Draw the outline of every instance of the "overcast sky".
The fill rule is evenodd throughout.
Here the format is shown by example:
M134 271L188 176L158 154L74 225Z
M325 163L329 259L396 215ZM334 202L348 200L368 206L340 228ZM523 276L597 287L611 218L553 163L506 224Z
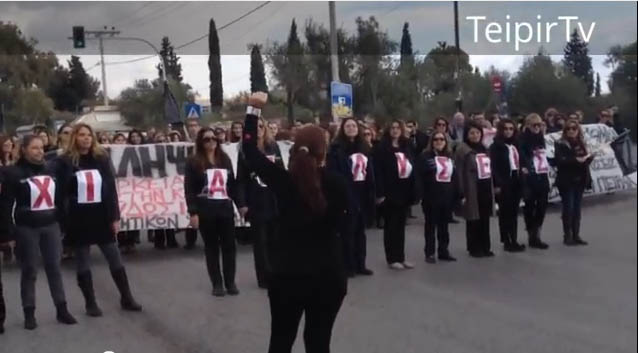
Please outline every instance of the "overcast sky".
M205 38L177 50L181 58L184 80L204 96L208 95L207 41L208 21L213 17L218 28L256 8L264 2L241 1L231 2L131 2L0 2L0 21L16 23L27 36L38 39L38 49L55 51L63 63L71 54L80 55L85 66L94 77L101 78L96 41L88 41L86 50L74 50L69 38L72 25L83 25L88 30L114 26L121 32L120 36L141 37L159 46L162 36L168 36L176 47L201 37ZM611 69L603 66L604 54L614 44L627 44L636 40L636 2L461 2L459 6L461 37L461 47L470 54L471 64L484 70L491 66L515 72L524 60L524 54L535 54L541 44L537 43L537 23L541 24L540 38L546 39L545 22L559 22L551 34L551 43L541 43L551 54L560 54L564 45L565 28L557 16L578 16L585 33L595 21L590 44L595 69L605 83ZM303 24L309 18L328 27L328 2L287 2L273 1L219 32L222 55L223 84L226 97L249 89L249 60L247 47L249 43L266 43L286 40L292 19L296 18L299 28L299 36L303 40ZM393 41L400 41L403 23L409 21L414 51L425 54L440 41L454 43L453 20L453 6L451 2L337 2L337 24L352 34L356 29L355 18L374 16ZM157 58L153 58L126 64L116 63L149 56L153 51L141 43L110 40L105 42L108 91L110 97L116 97L122 89L131 86L135 79L156 77ZM498 22L504 31L507 24L506 15L510 16L511 39L508 43L503 32L501 43L491 44L486 40L484 30L487 22ZM533 40L516 51L514 47L515 22L529 22L534 30ZM474 34L474 23L466 16L485 16L486 20L478 23L478 32ZM579 28L573 21L571 28ZM523 28L521 39L527 34ZM475 34L479 40L474 42Z

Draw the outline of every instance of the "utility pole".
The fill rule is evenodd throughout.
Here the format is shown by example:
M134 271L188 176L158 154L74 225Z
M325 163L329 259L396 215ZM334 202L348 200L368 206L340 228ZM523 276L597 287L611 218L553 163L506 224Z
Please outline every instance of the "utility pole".
M90 39L95 40L96 38L99 42L100 57L101 63L102 85L104 104L107 108L109 105L109 101L108 96L105 65L104 58L104 50L103 39L113 38L115 36L120 34L120 31L116 31L114 27L109 30L105 25L102 30L84 31L82 26L81 35L82 45L76 48L84 48L84 39ZM74 37L68 38L75 41L79 39L75 37L76 33L74 31ZM90 35L94 36L91 39Z
M330 41L331 61L332 81L340 82L339 75L338 50L338 42L336 26L336 16L335 1L329 1L329 7L330 29Z
M455 36L456 58L456 70L455 74L456 78L456 82L458 89L458 95L456 101L457 111L462 111L462 103L463 99L462 96L462 92L460 84L460 57L461 53L460 44L459 28L458 17L458 1L454 1L453 6L454 4L454 26Z

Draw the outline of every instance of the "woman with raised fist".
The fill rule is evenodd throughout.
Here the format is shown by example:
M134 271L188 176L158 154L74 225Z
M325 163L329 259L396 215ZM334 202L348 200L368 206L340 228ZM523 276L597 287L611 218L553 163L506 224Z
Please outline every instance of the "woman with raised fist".
M119 204L114 173L107 153L99 144L91 126L84 124L76 124L73 128L69 141L63 154L59 158L56 171L63 206L62 219L68 240L75 254L78 285L85 299L86 315L97 318L102 315L95 296L90 265L90 247L97 244L108 263L112 277L121 295L120 303L123 310L140 311L141 307L132 296L127 275L118 248L115 243L120 223Z
M18 253L21 269L21 294L25 320L24 325L25 329L32 330L38 326L35 317L35 286L39 254L41 254L52 297L57 310L57 321L66 324L75 324L76 320L67 310L66 300L60 268L62 249L60 230L58 219L61 203L60 187L57 187L54 172L44 160L44 144L41 138L33 135L24 137L21 147L21 156L16 165L6 168L0 195L0 225L10 225L14 222Z
M344 258L347 273L350 278L356 275L372 275L373 271L366 267L366 238L365 229L367 222L365 218L366 210L370 208L373 203L375 188L373 166L369 147L366 143L360 131L360 127L354 118L342 119L341 126L334 142L330 148L327 158L327 168L344 176L348 183L348 196L349 204L347 221L341 233L341 238L343 242Z
M195 144L195 154L188 159L185 171L184 187L191 227L200 230L205 246L205 253L207 269L213 288L212 294L219 297L227 294L232 295L238 295L239 291L235 283L236 261L236 247L234 233L234 216L233 201L245 214L243 191L240 184L235 179L230 158L222 149L213 129L209 128L201 128L197 134ZM220 270L220 248L222 255L223 270Z
M348 205L346 183L343 177L325 169L327 147L323 130L314 126L305 126L297 131L291 153L288 172L274 164L258 149L258 125L261 109L265 104L268 96L264 93L259 92L250 95L243 140L243 152L252 169L277 197L277 208L280 220L279 231L273 243L271 258L272 270L268 291L272 318L269 353L289 353L292 349L301 317L305 315L304 341L308 352L329 352L332 329L347 289L347 278L344 272L342 248L338 233L342 228Z
M470 122L464 129L463 143L458 146L456 152L456 164L459 175L459 185L462 198L462 214L466 221L466 233L467 249L471 257L490 257L495 255L491 250L490 233L490 220L493 210L492 180L491 163L488 151L482 143L483 135L483 127L474 122Z

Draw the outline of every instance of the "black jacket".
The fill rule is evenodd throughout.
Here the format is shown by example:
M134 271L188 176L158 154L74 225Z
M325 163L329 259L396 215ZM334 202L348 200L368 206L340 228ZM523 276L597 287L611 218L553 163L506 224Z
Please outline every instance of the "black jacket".
M367 213L371 208L374 203L375 183L374 171L372 158L369 152L364 150L361 146L357 146L352 143L345 144L336 142L331 146L327 156L327 168L332 171L341 175L348 181L348 188L347 188L349 204L349 210L355 212L362 212ZM351 158L355 153L362 153L367 159L367 163L365 173L365 179L361 181L355 181L353 173L353 162Z
M58 222L60 216L61 206L60 202L62 198L60 194L60 189L57 185L54 171L50 164L33 164L21 158L15 165L6 168L4 172L4 180L0 194L0 227L7 229L15 222L16 226L37 227L47 226ZM55 192L51 195L47 186L55 188ZM48 192L38 192L41 188ZM37 210L31 209L34 207L40 208ZM15 211L13 208L15 203Z
M418 157L416 168L418 174L419 196L422 197L422 206L424 209L428 206L441 207L451 210L454 206L461 198L460 192L458 186L458 174L452 156L447 156L453 165L451 177L449 182L439 181L437 177L437 171L438 171L436 158L437 156L434 151L426 151Z
M184 186L184 191L189 215L199 215L200 219L217 218L234 218L234 211L232 202L234 201L238 208L245 207L244 189L239 177L237 180L234 175L230 159L225 159L220 166L207 165L203 171L199 169L193 155L187 162L185 167ZM227 173L226 190L228 199L216 199L208 198L208 188L207 169L225 169Z
M246 198L246 204L248 208L247 218L251 223L268 221L273 219L278 216L277 209L277 200L271 189L258 176L253 170L247 161L242 151L239 154L238 174L243 177L243 184L245 188ZM268 159L278 167L284 169L284 166L280 151L277 143L273 142L274 143L264 146L264 152Z
M80 156L77 167L67 156L60 156L56 161L56 172L58 183L61 193L63 210L61 223L71 244L78 246L97 244L105 244L114 242L115 238L111 228L112 223L120 220L120 213L115 176L110 160L106 155L97 158L91 155ZM101 202L87 202L80 200L78 193L88 191L80 191L78 185L79 172L97 171L102 181L100 190L92 190L94 199ZM94 196L99 193L100 199Z
M402 145L397 148L393 147L389 141L382 141L378 145L374 154L374 163L376 194L377 198L385 197L385 203L389 205L400 207L405 207L415 203L418 199L416 192L415 174L413 170L409 177L404 179L400 178L397 158L395 153L403 153L411 165L414 167L414 160L408 145Z
M276 196L279 216L279 231L272 240L271 257L274 275L283 277L336 276L345 280L341 240L337 233L342 228L347 210L346 182L341 176L323 168L321 172L321 187L328 206L323 214L315 214L309 210L302 198L289 172L273 164L256 147L257 124L258 118L249 114L246 118L243 142L243 151L247 161L258 176L266 183Z
M593 160L593 155L583 163L578 162L576 158L579 156L585 156L586 152L583 150L579 150L571 145L566 139L559 139L555 145L555 156L554 160L557 167L557 175L555 183L558 188L561 189L570 187L585 188L591 188L591 184L592 180L590 172L590 165Z
M536 174L533 160L535 151L541 149L546 149L543 133L534 134L527 130L525 130L521 136L519 154L520 152L520 161L521 168L527 168L528 174L523 176L523 187L527 196L532 196L535 194L544 194L548 193L550 188L549 179L549 174Z
M418 129L415 134L411 135L409 139L412 150L413 156L418 156L424 151L428 144L429 139L428 135Z
M520 149L517 142L513 139L506 141L500 138L495 138L495 139L489 150L490 154L492 172L494 187L502 189L503 192L507 192L511 191L515 192L519 192L521 188L520 171L521 166L520 159ZM518 170L512 170L510 160L510 150L508 146L513 146L518 152Z

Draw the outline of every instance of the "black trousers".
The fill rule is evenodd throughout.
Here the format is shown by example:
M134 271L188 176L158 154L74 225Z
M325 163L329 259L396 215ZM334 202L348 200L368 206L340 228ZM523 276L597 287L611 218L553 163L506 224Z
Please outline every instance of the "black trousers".
M234 235L234 222L233 218L220 218L201 215L199 228L205 245L205 256L208 273L213 287L221 287L223 283L226 287L235 284L236 260L236 247ZM223 269L223 279L220 269L220 250L221 250Z
M515 191L504 189L501 192L496 198L499 206L499 211L498 215L499 221L500 237L502 244L512 244L517 243L518 217L520 206L520 202L521 198L520 194Z
M470 254L484 253L490 251L491 247L490 234L490 217L487 215L481 215L481 217L477 220L466 221L466 233L467 249Z
M140 234L140 230L135 230L137 231L127 231L119 232L117 236L118 242L119 247L123 247L132 246L139 242Z
M384 245L387 263L389 264L396 263L403 263L405 260L405 229L407 213L407 207L384 204Z
M4 298L3 294L2 275L2 261L0 261L0 326L3 326L6 316L6 310Z
M543 224L548 204L548 193L530 193L526 197L524 201L525 202L524 209L524 217L527 230L533 232L541 229Z
M366 268L367 242L365 230L366 226L364 215L362 211L352 211L344 225L344 229L341 234L342 244L344 255L344 262L347 272L356 272L364 270Z
M448 226L451 213L451 208L447 206L443 205L424 204L423 209L425 220L424 232L425 242L425 247L424 249L426 257L434 255L437 241L438 239L438 256L449 255L448 247L449 245L449 230Z
M332 329L337 316L347 291L347 280L340 276L328 277L272 278L268 292L271 312L271 333L269 353L290 353L297 335L297 331L302 315L305 315L304 342L307 353L329 353Z
M189 246L194 246L197 240L197 229L188 228L185 232L185 237L186 245Z
M154 230L149 230L149 232L153 231L154 235L153 240L154 238L154 244L156 248L163 248L167 246L170 247L177 247L178 245L176 240L175 233L176 233L174 229L158 229Z
M272 241L276 235L277 229L277 223L275 220L263 221L259 221L251 220L251 226L250 228L253 234L253 251L256 276L259 288L267 288L272 269L270 258Z

